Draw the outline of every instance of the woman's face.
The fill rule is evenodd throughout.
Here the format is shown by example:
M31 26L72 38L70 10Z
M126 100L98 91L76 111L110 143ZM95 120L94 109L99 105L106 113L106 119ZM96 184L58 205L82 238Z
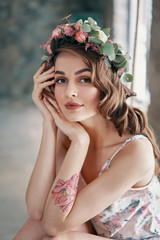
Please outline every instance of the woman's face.
M64 52L59 54L56 60L55 67L55 97L61 111L67 120L72 121L83 121L94 116L99 113L97 108L100 98L100 91L95 87L91 81L91 72L87 65L84 62L81 57L80 57L68 52Z

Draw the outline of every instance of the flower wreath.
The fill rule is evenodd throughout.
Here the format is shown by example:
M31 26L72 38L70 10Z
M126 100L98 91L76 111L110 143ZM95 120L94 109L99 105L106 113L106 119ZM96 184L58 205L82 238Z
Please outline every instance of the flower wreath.
M51 39L50 37L46 44L40 46L44 49L44 55L42 58L42 64L45 63L49 65L51 60L54 55L55 50L65 43L72 43L76 42L84 45L86 52L88 48L98 53L104 60L107 65L112 68L116 69L119 75L123 81L130 82L133 80L133 76L131 74L127 73L129 69L129 65L128 60L132 59L127 53L123 54L121 46L109 39L110 35L110 28L101 29L93 18L89 17L83 22L82 18L75 23L70 23L66 16L67 24L58 25L52 32Z

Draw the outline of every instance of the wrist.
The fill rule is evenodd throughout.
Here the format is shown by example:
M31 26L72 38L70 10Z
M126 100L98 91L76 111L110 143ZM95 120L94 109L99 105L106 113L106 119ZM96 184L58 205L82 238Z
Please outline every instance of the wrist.
M90 142L90 140L89 136L86 132L86 134L80 135L77 136L72 139L72 143L79 143L77 144L88 146Z
M53 120L48 119L44 119L42 124L44 129L47 130L52 131L56 133L57 129L57 128Z

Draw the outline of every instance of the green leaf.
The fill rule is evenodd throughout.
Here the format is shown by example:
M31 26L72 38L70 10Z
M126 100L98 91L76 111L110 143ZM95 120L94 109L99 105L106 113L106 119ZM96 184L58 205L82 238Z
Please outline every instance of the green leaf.
M98 31L92 31L87 34L91 37L96 37L100 34L99 33Z
M89 17L88 16L88 21L90 25L94 24L94 22L95 22L93 18Z
M82 26L82 30L85 32L90 32L91 30L91 28L89 24L83 24Z
M118 48L118 44L117 43L113 43L114 48L115 52L115 54L117 54Z
M114 54L114 49L113 44L108 41L106 42L102 45L102 49L103 55L105 55L110 56Z
M102 55L102 50L100 46L96 43L95 44L100 54Z
M101 29L108 37L110 34L110 28L104 28L106 29Z
M77 22L81 24L82 26L83 24L83 20L81 19L80 18Z
M114 66L118 69L124 68L127 64L127 60L126 59L122 62L118 63L114 62Z
M124 61L125 59L126 58L122 55L117 55L114 61L117 63L120 63Z
M43 57L41 58L43 62L48 61L48 56L44 55L45 56L41 56Z
M133 76L131 74L127 73L126 73L122 75L121 79L124 81L128 82L132 82L133 80Z
M91 27L92 30L96 31L102 29L100 27L95 24L92 24Z
M48 53L46 48L44 48L44 55L48 56L48 57L53 55Z
M108 56L108 57L110 61L113 61L114 60L116 56L114 52L112 52L114 53Z
M92 43L97 44L95 43L100 44L102 44L104 42L97 38L89 38L89 41Z
M122 52L119 48L116 54L118 55L122 55Z

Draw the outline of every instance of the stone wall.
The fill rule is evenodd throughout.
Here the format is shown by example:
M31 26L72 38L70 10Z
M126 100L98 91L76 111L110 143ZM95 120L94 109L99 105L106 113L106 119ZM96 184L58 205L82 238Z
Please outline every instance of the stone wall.
M32 1L34 0L0 0L0 18L1 22L0 31L0 40L1 44L0 51L1 51L0 58L0 98L8 98L13 99L18 98L24 98L29 95L30 97L33 85L32 81L32 77L40 65L41 61L42 51L39 46L44 43L50 36L51 32L56 25L63 23L59 20L70 13L75 17L88 16L98 17L96 18L103 24L103 18L106 22L107 18L105 16L105 9L111 9L110 14L112 11L112 6L111 1L99 0L47 0L48 1L40 0ZM110 18L109 23L112 19L111 13Z

